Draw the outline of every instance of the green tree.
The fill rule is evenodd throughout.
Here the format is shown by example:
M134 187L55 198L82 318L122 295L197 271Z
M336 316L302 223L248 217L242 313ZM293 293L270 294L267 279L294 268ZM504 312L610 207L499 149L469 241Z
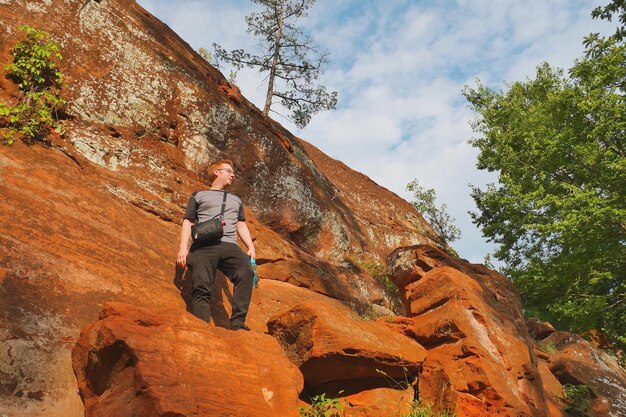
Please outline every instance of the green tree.
M616 32L613 36L616 40L621 41L626 37L626 0L614 0L604 7L600 6L595 8L592 13L592 18L599 18L611 21L613 17L613 15L618 14L618 19L621 25L617 27Z
M337 93L327 91L326 87L314 84L323 71L323 67L328 61L328 51L321 52L310 36L305 35L296 24L298 19L307 15L307 11L314 5L315 0L251 0L263 7L262 12L255 12L246 17L248 27L247 31L258 39L261 50L259 55L250 54L241 49L228 52L215 43L215 59L228 62L239 70L245 66L258 69L261 73L268 73L268 84L263 114L267 117L273 102L273 97L279 98L282 105L291 112L289 117L297 126L302 128L308 124L313 114L323 110L335 109L337 101Z
M217 64L214 59L213 54L205 48L204 47L200 47L197 51L198 53L204 60L213 65Z
M0 103L0 127L4 129L2 133L8 145L12 143L16 135L28 141L40 140L45 137L50 128L62 133L64 125L59 121L58 110L65 102L60 95L62 84L62 75L58 69L58 62L62 59L58 44L49 39L49 34L26 25L22 25L18 28L26 34L26 38L18 43L11 49L12 62L4 68L8 78L15 82L19 87L20 95L14 105Z
M574 331L582 331L592 328L602 329L622 347L626 346L626 197L626 148L624 137L626 130L626 46L615 37L604 39L593 33L585 40L586 52L567 74L545 63L537 68L536 78L508 85L508 91L498 92L478 84L476 88L465 87L464 94L479 116L472 122L473 131L481 135L469 142L480 150L477 167L498 173L498 184L489 184L486 189L472 188L472 195L479 210L471 215L487 238L499 245L494 256L506 264L502 272L510 276L520 291L526 311Z
M405 186L407 190L413 192L413 199L411 203L416 210L422 214L431 225L433 229L442 240L442 245L447 246L452 242L461 238L461 231L454 223L455 219L450 216L447 212L447 205L443 204L437 208L436 203L436 193L434 189L426 189L422 187L417 179L415 179Z

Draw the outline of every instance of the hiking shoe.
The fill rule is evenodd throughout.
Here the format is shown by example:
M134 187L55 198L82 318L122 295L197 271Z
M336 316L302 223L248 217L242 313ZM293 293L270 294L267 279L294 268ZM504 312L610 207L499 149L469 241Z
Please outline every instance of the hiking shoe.
M235 331L239 330L250 331L251 329L247 326L244 324L240 325L236 325L232 327L231 326L231 330L235 330Z

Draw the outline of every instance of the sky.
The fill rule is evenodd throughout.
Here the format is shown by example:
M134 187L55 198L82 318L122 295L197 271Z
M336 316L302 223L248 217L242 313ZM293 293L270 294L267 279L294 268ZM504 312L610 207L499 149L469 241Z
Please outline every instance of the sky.
M497 180L497 175L476 169L477 150L467 143L474 136L469 123L475 116L462 94L463 86L476 86L477 81L496 90L506 90L507 83L534 78L536 67L544 61L567 70L583 53L583 38L591 32L612 33L615 26L604 21L592 20L591 9L609 0L436 0L319 0L299 24L331 58L319 82L339 94L337 109L316 114L306 128L299 129L282 116L273 114L274 118L295 134L410 202L413 196L404 187L415 178L422 186L436 190L438 205L444 204L462 232L461 240L451 243L461 257L479 263L495 248L472 222L468 212L476 210L468 184L482 187ZM246 32L245 16L261 7L248 0L138 0L139 4L164 22L195 49L203 47L211 51L214 42L229 50L242 48L250 52L258 51L258 41ZM240 71L235 82L248 99L262 109L266 93L265 75L251 69Z

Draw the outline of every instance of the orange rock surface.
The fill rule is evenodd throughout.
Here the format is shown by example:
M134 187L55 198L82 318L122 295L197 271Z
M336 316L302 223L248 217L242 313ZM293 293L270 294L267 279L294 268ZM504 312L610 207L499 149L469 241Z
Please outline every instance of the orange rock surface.
M381 285L353 261L358 258L382 259L395 245L431 241L435 234L421 216L398 197L341 164L344 175L357 190L365 183L371 193L367 200L378 207L384 203L399 213L398 219L383 219L375 229L385 229L389 239L382 243L362 216L340 198L326 172L334 172L337 161L318 165L307 152L307 145L277 123L265 117L232 85L178 36L134 1L121 0L101 1L66 0L0 2L0 68L11 62L10 48L24 36L17 28L22 23L47 31L60 46L64 84L62 95L69 101L64 111L67 134L48 137L49 145L16 143L12 147L0 146L0 292L4 313L0 320L2 332L0 409L9 414L71 417L84 415L70 363L70 351L84 325L93 322L106 301L121 301L148 307L166 306L182 312L186 306L177 286L183 289L184 277L174 269L181 217L190 192L207 187L202 171L211 160L228 157L234 160L238 178L232 191L243 197L259 259L259 272L263 280L275 280L357 305L388 307ZM19 94L16 84L0 76L0 101L13 104ZM216 321L229 309L227 289L215 301ZM262 330L267 318L257 317L253 307L249 323ZM265 301L286 308L292 306L278 294Z
M420 369L426 353L425 349L414 341L389 329L379 321L357 320L354 312L348 309L330 309L323 305L311 301L295 306L274 316L268 323L269 332L279 341L288 358L301 369L307 385L315 387L332 382L373 378L394 378L414 377Z
M594 416L616 417L626 415L626 370L618 364L616 358L600 350L578 335L566 332L555 332L541 341L545 345L552 346L551 352L548 352L547 364L550 371L561 384L566 384L586 387L589 393L587 400Z
M398 387L394 388L388 387L380 387L378 388L364 389L355 394L347 395L342 398L350 407L346 409L346 417L378 417L401 416L408 415L411 411L411 404L414 398L414 390L410 387L406 388Z
M174 416L243 416L254 417L297 416L298 396L303 384L302 375L283 355L277 341L268 335L252 331L233 331L211 326L187 313L173 312L169 309L148 309L120 303L105 304L98 321L84 329L73 351L73 362L81 395L85 403L85 414L92 417L169 415Z
M389 270L396 273L391 277L403 288L407 314L412 318L413 327L404 320L394 324L398 330L413 337L429 351L419 385L420 395L443 408L456 409L458 417L473 416L520 416L537 417L549 415L537 362L523 317L517 293L506 278L483 267L452 258L435 248L424 246L397 249L389 258Z

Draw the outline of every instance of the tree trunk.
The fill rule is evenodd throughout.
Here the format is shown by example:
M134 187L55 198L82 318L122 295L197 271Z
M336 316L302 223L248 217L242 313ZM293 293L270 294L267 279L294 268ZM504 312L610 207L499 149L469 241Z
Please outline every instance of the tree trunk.
M276 42L274 48L274 52L272 64L269 75L268 86L265 104L263 111L263 116L268 116L269 112L272 102L272 98L274 94L274 80L278 63L280 48L280 44L283 34L284 20L284 0L279 0L280 10L278 16L278 29L276 33Z

